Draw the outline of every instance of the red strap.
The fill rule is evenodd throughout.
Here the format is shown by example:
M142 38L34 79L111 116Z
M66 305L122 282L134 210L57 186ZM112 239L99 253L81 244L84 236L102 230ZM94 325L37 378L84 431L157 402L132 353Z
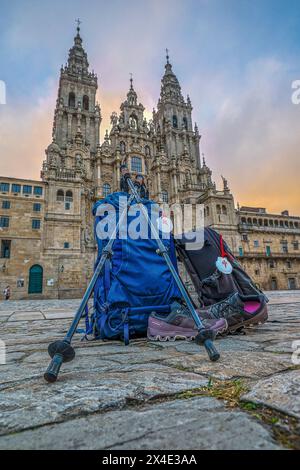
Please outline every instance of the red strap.
M222 258L227 257L226 251L225 251L224 247L223 238L221 234L220 235L220 246L221 256Z
M220 245L221 257L226 257L232 260L234 260L234 258L231 254L226 252L224 248L224 244L222 235L220 233Z

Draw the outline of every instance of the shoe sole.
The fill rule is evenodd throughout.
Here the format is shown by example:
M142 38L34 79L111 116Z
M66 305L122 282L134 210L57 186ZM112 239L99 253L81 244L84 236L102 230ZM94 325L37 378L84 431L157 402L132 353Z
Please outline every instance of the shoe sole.
M165 334L164 335L160 334L153 335L148 327L147 334L147 338L151 341L167 342L168 341L175 342L173 341L180 340L193 341L197 335L197 331L194 331L188 334L181 333L177 333L174 335L175 334L165 332ZM214 330L216 336L221 335L222 335L227 331L228 327L227 321L225 319L225 323L223 328L219 328L218 330Z
M228 327L228 333L235 333L235 332L243 327L252 327L264 324L267 320L268 319L268 315L267 306L265 306L261 312L253 317L249 319Z

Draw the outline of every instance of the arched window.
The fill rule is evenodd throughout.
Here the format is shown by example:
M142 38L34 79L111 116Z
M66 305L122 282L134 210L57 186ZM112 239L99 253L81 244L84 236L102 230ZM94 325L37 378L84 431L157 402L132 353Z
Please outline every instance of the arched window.
M135 156L131 158L131 171L138 173L142 173L142 159L139 157Z
M60 189L60 190L57 191L57 198L56 196L57 201L62 202L64 201L64 191Z
M121 154L125 154L126 150L126 145L124 141L121 141L120 144L120 150Z
M72 202L73 200L73 194L71 190L67 190L69 191L66 191L66 202Z
M89 109L89 97L86 95L84 95L83 98L83 109L88 111Z
M163 190L161 194L162 196L162 200L164 203L168 203L169 202L168 191L164 190Z
M222 206L218 205L216 207L217 214L221 214L221 207Z
M183 125L184 129L188 130L188 122L186 117L183 117Z
M227 210L226 206L222 205L222 214L227 215Z
M145 152L146 156L151 156L150 146L149 148L148 144L146 147L145 145Z
M208 206L206 208L206 214L208 218L210 214L210 210Z
M103 196L106 197L111 193L111 187L109 183L104 183L103 186Z
M173 126L174 128L178 128L178 120L176 115L173 115Z
M75 103L76 97L75 99L75 94L74 92L70 92L69 95L68 106L72 108L75 108Z

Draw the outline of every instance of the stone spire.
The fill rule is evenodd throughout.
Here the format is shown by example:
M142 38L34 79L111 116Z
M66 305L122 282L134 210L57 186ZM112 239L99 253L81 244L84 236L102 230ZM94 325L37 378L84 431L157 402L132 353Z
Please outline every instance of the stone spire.
M160 102L172 102L175 104L185 104L184 99L181 92L181 88L178 80L172 69L172 66L170 62L169 52L166 48L166 58L165 71L161 83L161 87Z
M88 77L90 78L95 76L94 73L90 74L88 69L89 65L87 57L87 54L84 49L82 45L82 39L80 33L80 22L81 21L77 20L77 27L76 29L77 33L74 39L74 44L70 50L69 49L69 54L67 63L63 71L70 75L82 77Z

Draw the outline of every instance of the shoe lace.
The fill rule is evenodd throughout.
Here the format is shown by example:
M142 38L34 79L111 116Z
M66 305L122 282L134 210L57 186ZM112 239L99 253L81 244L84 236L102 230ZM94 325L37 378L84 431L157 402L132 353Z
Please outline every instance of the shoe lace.
M213 305L212 306L210 310L212 315L217 319L221 317L228 318L228 317L234 310L232 305L231 302L232 297L229 297L229 298L223 301Z

